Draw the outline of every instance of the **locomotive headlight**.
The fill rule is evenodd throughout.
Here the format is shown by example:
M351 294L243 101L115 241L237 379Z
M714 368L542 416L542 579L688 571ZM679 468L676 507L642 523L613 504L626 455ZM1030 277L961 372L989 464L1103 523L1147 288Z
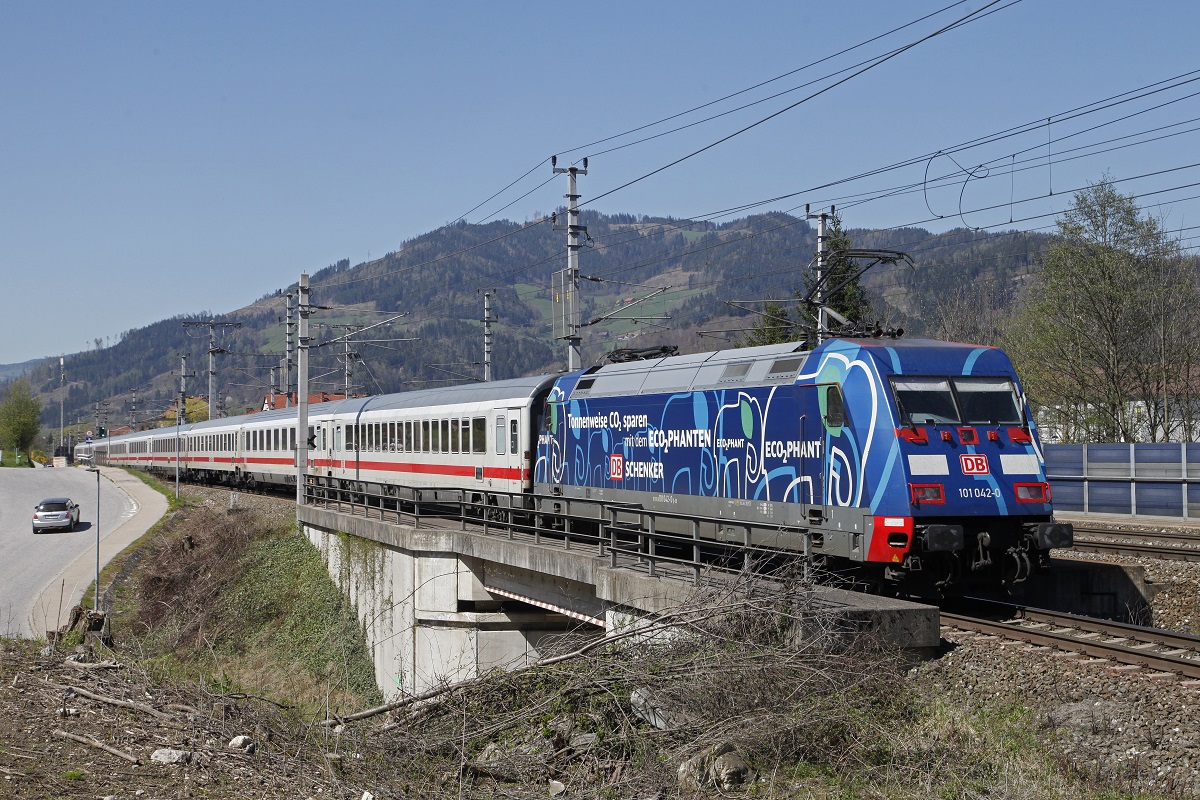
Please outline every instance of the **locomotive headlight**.
M913 505L930 504L944 504L945 500L943 486L940 484L910 484L911 500Z

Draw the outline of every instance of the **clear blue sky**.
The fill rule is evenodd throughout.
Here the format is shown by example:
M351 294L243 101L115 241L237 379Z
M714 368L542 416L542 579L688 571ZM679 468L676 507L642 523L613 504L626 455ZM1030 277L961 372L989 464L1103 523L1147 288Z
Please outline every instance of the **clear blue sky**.
M952 0L733 3L617 2L569 6L508 2L7 3L0 5L0 255L4 287L0 319L0 364L80 351L102 338L176 314L229 311L345 257L354 265L460 216L552 154L658 120L803 66L948 5ZM1026 0L923 44L715 148L594 203L598 211L693 216L802 190L941 149L1199 69L1200 4L1193 1ZM1007 227L1010 199L1041 198L1012 208L1013 220L1063 209L1073 189L1108 173L1117 180L1200 162L1200 133L1184 133L1159 142L1008 174L1013 152L1046 157L1046 127L957 156L965 169L993 159L990 178L853 206L843 195L880 191L956 170L949 158L764 206L782 210L837 201L849 227L883 227L947 217L924 225L938 231L960 224ZM660 139L605 154L600 144L561 159L593 155L580 187L585 201L732 133L831 82L826 81ZM1179 133L1200 113L1199 81L1107 112L1050 124L1051 153L1167 125ZM889 37L711 108L716 112L787 89L920 38L989 2L972 0ZM1147 197L1173 228L1200 223L1199 187ZM511 206L502 217L528 220L561 204L566 180L558 178ZM1192 168L1120 184L1127 193L1159 191L1200 181L1200 169ZM477 222L551 175L545 163L513 190L467 217ZM1165 108L1063 140L1059 138L1171 99ZM961 191L963 208L1001 207L957 216ZM1053 222L1045 218L1013 225L1030 228Z

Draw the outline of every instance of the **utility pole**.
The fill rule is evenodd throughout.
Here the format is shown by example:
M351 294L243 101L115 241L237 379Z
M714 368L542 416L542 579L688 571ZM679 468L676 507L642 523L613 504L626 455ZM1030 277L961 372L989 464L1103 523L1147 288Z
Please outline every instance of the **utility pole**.
M308 436L309 324L310 303L309 292L309 275L301 272L299 285L298 304L297 406L296 457L297 481L296 493L298 514L299 508L304 502L305 487L304 483L308 457Z
M352 361L358 355L351 348L351 344L348 339L343 342L344 348L344 396L348 399L351 395L351 382L353 374Z
M561 169L556 166L556 156L551 156L552 168L555 174L568 174L568 192L565 196L568 201L566 230L568 235L568 264L563 284L564 301L566 305L564 338L568 345L568 370L572 371L581 368L580 311L578 301L580 234L586 235L586 227L579 225L577 175L587 175L587 158L582 159L582 169L572 165ZM556 230L561 230L556 223L556 215L552 214L552 223Z
M63 440L65 427L64 422L65 380L64 357L60 356L60 433L58 445L60 450L64 448L64 444ZM65 450L62 453L65 457L67 454Z
M215 330L219 327L234 328L240 328L243 324L236 322L220 322L213 320L205 322L182 322L183 326L187 327L196 326L205 326L209 327L208 368L208 375L209 419L216 419L217 406L216 387L216 365L215 358L218 353L226 353L224 349L217 347Z
M828 213L823 211L816 215L809 213L809 207L806 203L806 219L818 219L818 243L816 275L817 294L815 298L817 307L816 344L820 345L828 336L828 313L825 305L826 295L824 280L827 263L827 250L828 246L827 235L828 218L835 213L835 208L832 204Z
M491 314L491 292L484 292L484 313L483 320L484 352L484 382L493 381L492 366L493 333L491 329L491 323L495 321Z
M354 324L328 324L323 326L336 330L344 330L348 332L340 338L343 345L343 391L345 397L350 398L352 388L359 388L352 383L353 375L353 362L360 358L360 354L351 348L351 341L349 337L363 330L365 326ZM332 342L325 343L330 345Z
M278 367L271 367L270 372L270 393L269 395L268 408L273 411L275 407L275 399L278 393Z
M295 295L289 291L286 296L286 324L285 328L286 344L284 385L285 407L291 407L292 373L295 355L294 346L294 324L293 320Z
M187 371L187 354L181 354L181 364L179 394L176 417L176 447L175 494L178 500L180 488L180 473L181 427L185 420L186 408L186 378L193 377Z

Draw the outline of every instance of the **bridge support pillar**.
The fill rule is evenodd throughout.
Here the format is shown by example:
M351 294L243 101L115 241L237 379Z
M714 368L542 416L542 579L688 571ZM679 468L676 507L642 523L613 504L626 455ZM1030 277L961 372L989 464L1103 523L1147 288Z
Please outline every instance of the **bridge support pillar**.
M305 534L321 554L332 576L355 607L373 657L377 684L387 699L423 692L442 682L467 679L495 668L512 668L540 658L539 646L547 636L557 636L581 624L555 611L535 609L484 590L480 560L450 552L415 551L305 525Z

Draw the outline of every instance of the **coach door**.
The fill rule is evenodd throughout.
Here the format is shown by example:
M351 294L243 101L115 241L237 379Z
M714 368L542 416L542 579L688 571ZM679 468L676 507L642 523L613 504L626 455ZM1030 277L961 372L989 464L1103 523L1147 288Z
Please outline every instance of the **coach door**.
M522 408L509 408L496 415L493 432L493 448L494 468L488 476L488 485L504 491L517 492L521 490L522 461L521 457L522 439ZM507 500L501 500L502 504L507 505Z

